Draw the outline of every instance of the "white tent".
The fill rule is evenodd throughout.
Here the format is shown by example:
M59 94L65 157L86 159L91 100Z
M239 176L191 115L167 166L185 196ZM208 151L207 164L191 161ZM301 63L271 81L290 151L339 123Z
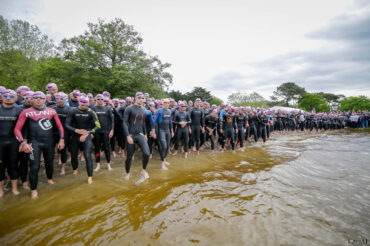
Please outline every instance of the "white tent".
M293 111L303 111L304 113L304 110L297 108L285 107L279 106L275 106L270 109L277 111L278 110L283 110L288 112Z

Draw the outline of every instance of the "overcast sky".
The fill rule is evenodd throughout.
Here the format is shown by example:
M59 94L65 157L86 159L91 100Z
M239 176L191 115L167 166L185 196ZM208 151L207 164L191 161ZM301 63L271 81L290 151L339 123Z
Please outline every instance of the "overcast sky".
M215 95L225 100L233 92L244 90L248 92L256 91L267 99L282 82L292 81L312 92L321 91L348 95L370 95L370 0L309 0L305 1L289 0L272 1L268 0L189 0L185 1L169 0L103 0L0 0L0 14L9 19L22 19L38 26L45 33L57 42L83 33L87 28L86 22L96 22L98 18L110 20L116 17L122 18L126 23L134 26L144 39L143 49L152 55L158 55L161 60L173 64L169 71L175 76L171 89L187 92L196 86L205 87Z

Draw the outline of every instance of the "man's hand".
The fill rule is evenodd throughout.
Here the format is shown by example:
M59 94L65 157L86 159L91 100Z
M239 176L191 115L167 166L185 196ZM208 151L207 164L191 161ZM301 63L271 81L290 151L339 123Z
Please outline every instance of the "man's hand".
M58 145L58 149L60 150L64 149L65 146L64 139L60 139Z
M32 153L33 151L33 150L32 146L24 142L20 145L19 150L19 152Z
M88 134L84 134L80 136L80 142L85 142L86 138L87 138Z
M187 123L184 121L182 121L179 123L182 128L184 128L185 127Z
M109 134L109 138L112 138L114 134L114 133L113 129L112 129Z
M88 133L88 131L84 129L75 129L75 133L82 135L87 135Z
M171 138L175 137L174 136L174 132L172 130L171 132Z
M201 127L201 132L204 133L205 131L203 127Z
M134 142L131 136L127 136L127 140L128 144L134 144Z

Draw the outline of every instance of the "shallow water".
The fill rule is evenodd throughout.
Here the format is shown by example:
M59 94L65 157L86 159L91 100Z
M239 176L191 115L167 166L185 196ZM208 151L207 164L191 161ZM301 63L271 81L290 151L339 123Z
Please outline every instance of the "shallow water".
M206 150L199 156L192 155L186 160L180 155L168 158L171 164L168 171L161 171L157 155L151 160L148 167L150 179L140 184L136 183L140 167L140 160L136 157L132 172L132 180L126 183L123 179L123 161L118 157L112 166L114 170L110 173L105 168L94 174L94 183L87 186L85 170L81 166L79 175L73 176L69 167L66 177L55 177L56 185L47 185L44 175L40 170L39 200L31 201L29 193L22 191L20 196L15 197L8 193L0 201L0 245L80 245L84 244L103 245L341 245L348 245L348 239L370 239L370 134L359 131L341 131L324 133L276 135L266 145L250 143L245 152L211 154Z

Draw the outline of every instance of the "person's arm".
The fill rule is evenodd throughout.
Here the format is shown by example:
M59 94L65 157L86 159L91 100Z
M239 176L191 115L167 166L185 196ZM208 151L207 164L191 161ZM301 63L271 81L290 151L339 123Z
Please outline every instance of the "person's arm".
M60 139L64 139L64 129L62 125L58 115L56 111L54 109L54 113L53 117L55 121L56 125L57 129L58 127L59 135Z
M123 128L124 134L125 136L129 136L128 126L129 120L129 118L131 114L131 108L126 108L123 115Z
M26 116L25 111L22 111L19 116L15 127L14 130L14 134L17 140L22 143L24 140L22 133L22 130L27 119Z
M92 116L93 124L94 122L94 128L89 132L95 134L95 132L101 128L100 123L96 114L93 110L89 110Z
M75 129L72 125L73 116L73 112L74 110L72 109L68 112L67 117L65 123L65 127L68 131L73 132L75 132L76 128Z

